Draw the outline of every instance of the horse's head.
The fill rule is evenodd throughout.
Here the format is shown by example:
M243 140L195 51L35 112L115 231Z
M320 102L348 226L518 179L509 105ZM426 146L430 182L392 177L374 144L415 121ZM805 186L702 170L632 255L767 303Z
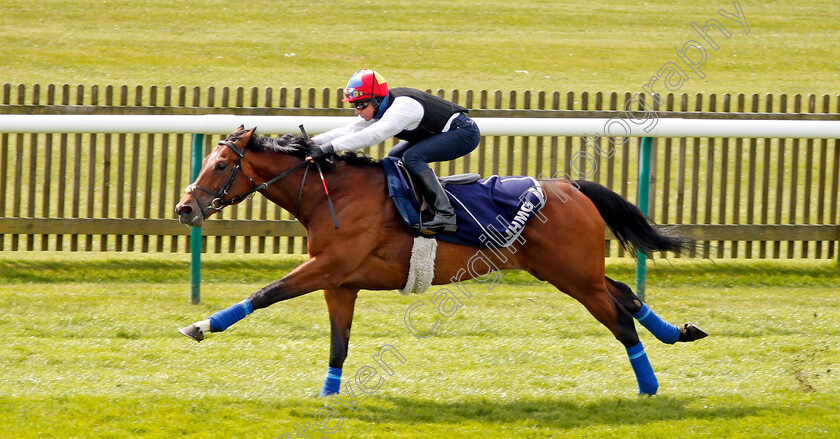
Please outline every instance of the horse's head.
M264 190L270 185L279 186L282 179L297 172L303 172L303 179L290 194L297 194L296 202L292 203L295 198L289 198L289 205L283 205L277 200L269 198L297 216L303 194L306 172L302 169L315 162L303 160L311 154L314 145L305 134L299 135L286 134L276 138L255 135L256 128L248 130L241 126L224 140L204 159L201 171L195 181L185 188L186 193L175 207L181 223L197 227L202 226L204 220L228 205L236 204L248 198L255 192ZM340 163L358 166L370 166L378 162L364 155L345 153L340 156L318 158L318 173L328 174Z
M185 194L176 206L176 212L181 223L201 228L204 220L227 205L239 203L252 193L257 184L242 171L243 160L247 147L256 129L246 130L241 126L224 140L220 141L217 146L203 161L202 168L196 180L185 189Z

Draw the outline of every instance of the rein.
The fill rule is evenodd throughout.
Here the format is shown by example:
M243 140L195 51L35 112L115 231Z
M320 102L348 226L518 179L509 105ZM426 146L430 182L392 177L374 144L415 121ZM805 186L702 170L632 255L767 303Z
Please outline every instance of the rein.
M305 160L290 168L269 180L259 185L250 177L245 175L251 181L253 188L247 192L228 199L224 199L230 190L233 184L237 174L241 168L241 164L245 151L245 146L240 150L231 142L227 140L221 140L217 144L226 146L236 153L238 157L237 162L224 185L217 191L199 186L194 183L187 186L185 192L190 193L195 199L205 219L213 212L210 211L219 212L226 206L234 204L251 198L253 194L284 178L302 167L306 167L297 200L294 215L296 218L303 193L304 185L309 166L311 162ZM207 193L214 197L207 206L202 206L195 195L195 188Z

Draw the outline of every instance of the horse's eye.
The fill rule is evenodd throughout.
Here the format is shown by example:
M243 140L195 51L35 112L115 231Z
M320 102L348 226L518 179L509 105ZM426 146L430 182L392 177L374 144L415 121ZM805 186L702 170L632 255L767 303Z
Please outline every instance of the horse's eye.
M225 169L227 167L227 163L223 162L220 162L216 164L216 169L217 171L221 171Z

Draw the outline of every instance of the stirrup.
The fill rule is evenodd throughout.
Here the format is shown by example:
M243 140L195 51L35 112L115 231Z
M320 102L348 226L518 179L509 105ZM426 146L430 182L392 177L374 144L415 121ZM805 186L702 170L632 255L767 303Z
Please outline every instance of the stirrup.
M422 234L429 235L434 235L440 232L455 232L457 229L455 215L445 216L435 214L431 220L425 223L421 221L419 225L419 230ZM442 222L448 218L452 218L452 222ZM434 223L436 220L440 223L429 226L429 223Z

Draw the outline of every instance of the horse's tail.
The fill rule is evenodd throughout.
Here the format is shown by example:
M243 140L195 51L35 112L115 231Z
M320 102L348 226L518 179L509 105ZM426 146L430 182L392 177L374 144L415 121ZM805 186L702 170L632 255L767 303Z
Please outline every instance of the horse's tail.
M635 255L637 250L648 256L654 251L672 251L678 254L691 248L691 240L678 236L667 234L662 234L652 227L647 218L638 208L613 191L597 183L577 179L578 189L593 202L605 222L621 245Z

